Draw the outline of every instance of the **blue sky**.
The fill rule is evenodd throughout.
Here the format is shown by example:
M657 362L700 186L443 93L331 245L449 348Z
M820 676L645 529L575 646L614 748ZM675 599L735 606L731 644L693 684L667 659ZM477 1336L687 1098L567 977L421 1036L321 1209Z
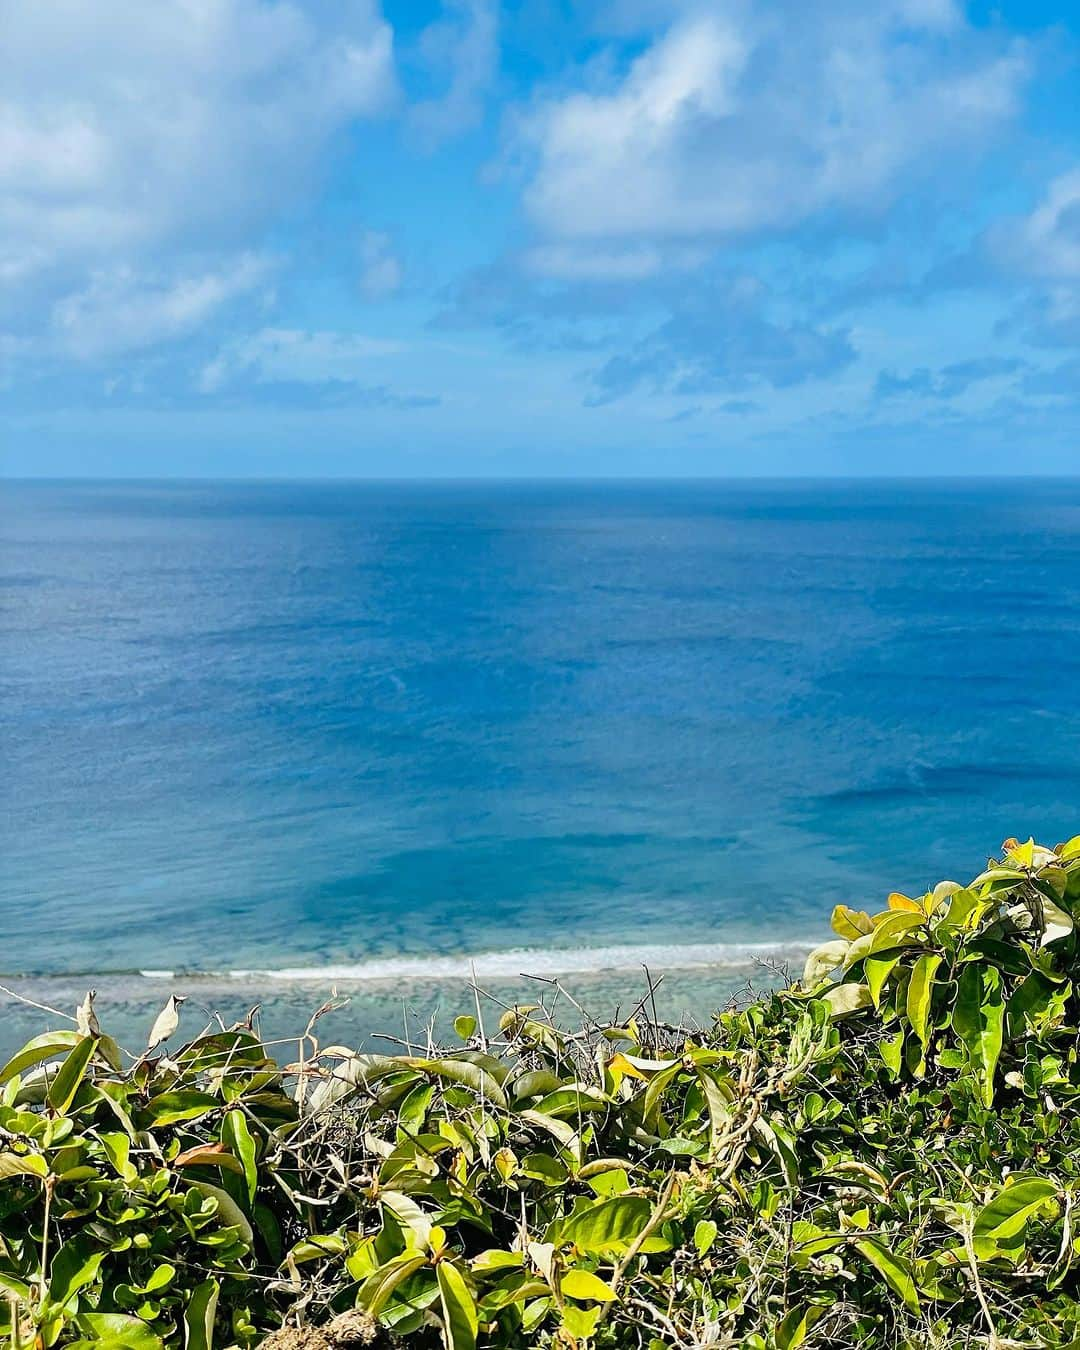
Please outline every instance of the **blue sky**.
M3 472L50 475L692 475L1078 472L1080 459L1080 9L1068 0L878 0L596 0L383 0L0 0L0 400Z

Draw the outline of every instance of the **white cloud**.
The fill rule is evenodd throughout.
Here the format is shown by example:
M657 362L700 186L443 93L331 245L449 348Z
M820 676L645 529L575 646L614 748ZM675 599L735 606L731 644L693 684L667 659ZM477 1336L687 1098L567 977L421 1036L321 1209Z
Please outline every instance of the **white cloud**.
M371 300L383 299L393 294L400 288L403 278L403 268L393 249L391 238L385 232L367 231L361 236L360 251L361 268L360 287L365 297Z
M201 371L198 388L205 393L214 393L244 376L258 385L282 382L318 385L330 382L360 383L371 381L374 359L399 353L403 347L395 341L375 338L353 333L272 328L265 329L228 345Z
M483 113L484 101L492 85L498 67L498 0L445 0L446 16L422 31L418 45L420 58L427 71L447 80L441 95L416 103L409 115L412 127L429 146L437 146L449 137L471 128L478 123Z
M378 114L396 97L391 34L374 0L325 7L297 0L0 0L0 278L16 311L54 308L62 330L81 333L91 310L103 318L106 295L115 291L126 310L119 317L134 339L137 308L158 310L163 324L147 323L154 332L215 308L214 295L229 288L212 265L202 283L191 277L193 248L204 261L217 250L222 265L313 181L333 135L356 119ZM144 272L153 276L145 306L131 298Z
M1023 47L971 30L946 0L907 0L869 7L851 0L794 0L768 7L733 2L685 14L633 61L622 77L586 92L571 92L539 103L519 129L533 172L526 191L526 207L543 234L567 240L731 237L790 226L826 210L881 211L901 193L910 176L927 171L942 153L974 145L1012 115L1029 68Z
M662 273L669 273L696 268L708 255L701 249L689 247L661 248L651 244L607 245L593 246L550 242L527 250L523 258L526 270L537 275L563 281L592 280L610 282L630 282L644 280Z
M999 258L1021 271L1051 280L1080 281L1080 168L1058 176L1050 185L1043 200L1019 225L1006 227L992 236L992 245Z
M59 299L53 310L53 337L60 350L83 361L147 348L190 334L231 301L267 285L273 267L268 259L246 252L218 269L177 276L151 277L124 266L94 272L85 288Z

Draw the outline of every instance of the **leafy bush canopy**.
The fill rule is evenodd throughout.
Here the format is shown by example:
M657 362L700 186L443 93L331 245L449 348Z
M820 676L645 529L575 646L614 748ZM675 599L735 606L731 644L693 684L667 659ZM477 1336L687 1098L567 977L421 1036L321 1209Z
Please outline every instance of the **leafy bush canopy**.
M279 1349L396 1341L457 1350L528 1346L729 1347L1080 1346L1080 1135L1077 990L1080 836L1053 850L1015 841L967 887L946 881L922 897L893 894L880 914L837 906L832 939L810 955L801 982L720 1015L707 1034L691 1037L639 1015L622 1024L561 1031L541 1005L456 1020L460 1048L378 1056L319 1044L313 1018L290 1063L277 1063L250 1024L214 1028L180 1050L164 1050L178 1024L173 1001L157 1020L146 1052L130 1058L100 1029L89 997L72 1028L37 1036L0 1071L0 1327L12 1346L146 1350L251 1347L269 1334Z

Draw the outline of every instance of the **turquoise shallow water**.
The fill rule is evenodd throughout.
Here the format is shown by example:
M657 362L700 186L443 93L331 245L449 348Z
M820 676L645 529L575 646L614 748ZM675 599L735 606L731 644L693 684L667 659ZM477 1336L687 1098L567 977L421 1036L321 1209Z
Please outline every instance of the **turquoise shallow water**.
M4 716L0 835L0 979L52 1004L95 982L132 1024L176 985L263 1003L281 1021L335 982L358 995L338 1034L359 1036L405 994L427 1009L476 962L480 978L509 990L521 970L563 974L618 995L642 961L679 975L687 1003L703 1008L759 950L795 958L821 931L829 907L974 872L1003 836L1033 832L1053 842L1080 829L1080 482L1059 483L415 484L8 483L0 486L0 701ZM9 1007L0 1040L11 1041L24 1023Z

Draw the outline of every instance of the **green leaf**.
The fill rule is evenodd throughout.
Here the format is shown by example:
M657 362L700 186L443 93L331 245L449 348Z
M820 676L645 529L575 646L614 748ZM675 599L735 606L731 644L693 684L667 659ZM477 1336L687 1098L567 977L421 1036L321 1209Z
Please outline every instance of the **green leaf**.
M570 1269L562 1277L560 1283L561 1292L565 1295L583 1301L610 1302L617 1296L611 1286L594 1274L585 1270Z
M908 1020L922 1047L922 1056L916 1075L921 1078L929 1036L934 978L942 960L941 955L928 953L919 957L912 969L906 992L906 1012Z
M207 1279L195 1287L191 1294L184 1316L184 1340L185 1350L212 1350L214 1323L220 1286L215 1279Z
M1010 1179L994 1198L979 1210L973 1226L973 1235L980 1239L990 1239L996 1242L1016 1237L1023 1233L1030 1218L1059 1192L1057 1185L1048 1179L1032 1177L1017 1177Z
M442 1261L437 1267L437 1276L441 1303L444 1339L447 1350L475 1350L478 1327L478 1315L474 1299L460 1271L452 1262Z
M466 1041L470 1040L477 1030L477 1021L475 1017L467 1015L462 1015L455 1018L453 1023L455 1031L461 1040Z
M1039 971L1032 971L1014 990L1008 1001L1007 1007L1009 1034L1015 1037L1028 1033L1039 1035L1064 1017L1072 989L1072 981L1066 981L1064 985L1055 984Z
M139 1174L130 1160L131 1139L127 1134L119 1131L111 1132L101 1131L98 1135L110 1163L119 1176L126 1181L131 1181Z
M988 1107L994 1103L994 1076L1003 1041L1004 1008L1000 973L996 968L969 961L962 969L952 1016L952 1028L964 1045L980 1079L984 1104Z
M0 1153L0 1180L6 1179L17 1176L31 1176L42 1180L48 1173L48 1165L45 1159L37 1154L18 1155L12 1152Z
M835 1020L850 1016L872 1005L872 999L868 985L851 982L837 985L823 993L820 998L828 1007L831 1018Z
M695 1227L693 1237L694 1246L700 1257L704 1257L711 1248L719 1232L718 1226L713 1220L700 1220Z
M55 1114L64 1115L70 1106L82 1082L91 1059L98 1045L98 1038L90 1036L81 1038L77 1044L73 1047L52 1081L46 1099L49 1107Z
M0 1270L0 1289L23 1301L28 1301L32 1298L30 1286L26 1283Z
M83 1039L77 1031L58 1031L44 1033L32 1039L8 1061L0 1072L0 1086L30 1067L68 1052Z
M840 903L832 911L831 926L840 937L853 941L873 931L873 922L865 911L856 911Z
M593 1254L622 1253L636 1240L648 1223L652 1213L650 1202L645 1197L624 1195L603 1200L577 1210L566 1219L552 1226L558 1233L557 1241L574 1243L582 1252ZM671 1244L658 1232L654 1232L646 1241L641 1250L648 1252L667 1250Z
M878 1051L883 1062L894 1080L898 1078L903 1060L905 1033L903 1027L891 1037L878 1043Z
M393 1258L382 1265L363 1281L357 1293L358 1305L366 1309L373 1317L378 1317L398 1285L427 1263L427 1255L407 1252Z
M163 1350L163 1342L145 1322L136 1317L113 1313L87 1313L79 1314L75 1323L84 1338L72 1343L64 1350Z
M573 1148L578 1138L578 1133L575 1127L570 1123L531 1109L523 1109L519 1114L522 1121L528 1122L552 1135L566 1148Z
M562 1185L568 1178L567 1168L557 1158L542 1152L532 1152L522 1157L518 1169L520 1174L532 1180L538 1180L552 1186Z
M144 1285L142 1292L149 1293L158 1291L168 1286L176 1276L176 1267L169 1263L163 1263L154 1270Z
M432 1221L419 1204L408 1195L392 1190L385 1190L379 1195L380 1202L392 1215L404 1233L406 1244L423 1250L427 1248L432 1230Z
M534 1108L537 1112L556 1118L576 1119L582 1112L606 1112L610 1106L610 1099L600 1092L576 1083L565 1085L555 1092L549 1094L536 1103Z
M93 1283L105 1258L110 1253L105 1249L93 1249L89 1240L81 1236L68 1240L58 1251L51 1264L48 1296L57 1305L65 1304L82 1289Z
M533 1097L541 1097L559 1089L563 1085L562 1080L548 1070L533 1070L524 1073L510 1081L508 1085L514 1098L518 1100Z
M728 1102L729 1093L725 1092L723 1083L705 1067L698 1065L696 1071L705 1098L710 1121L709 1142L710 1156L715 1153L730 1121Z
M217 1216L222 1226L237 1228L243 1240L249 1247L253 1242L253 1232L250 1222L234 1199L225 1190L206 1182L199 1180L189 1182L191 1188L207 1198L211 1198L217 1201Z
M874 1239L860 1239L854 1244L859 1251L881 1274L889 1288L902 1299L909 1310L916 1314L920 1314L920 1302L910 1262L890 1250Z
M892 911L875 919L873 930L859 938L851 944L845 962L845 969L849 969L868 956L912 945L919 940L912 935L911 930L925 925L927 921L925 914L905 911Z
M464 1059L413 1059L401 1059L403 1064L446 1080L467 1086L495 1105L504 1109L508 1106L507 1098L500 1084L489 1072L479 1065Z
M864 977L875 1007L880 1007L881 992L888 977L903 956L903 949L867 956L864 960Z
M784 1317L776 1331L775 1337L777 1350L797 1350L816 1323L828 1309L826 1305L812 1304L808 1306L794 1308Z
M521 1270L524 1260L522 1252L512 1252L500 1249L489 1249L474 1257L471 1263L473 1271L478 1274L484 1274L511 1269Z
M189 1089L165 1092L153 1097L144 1108L147 1128L152 1128L197 1118L220 1106L218 1099L206 1093Z
M594 1335L602 1309L596 1305L587 1309L569 1303L563 1305L561 1311L563 1327L576 1342L589 1341Z
M313 1234L296 1242L288 1252L285 1262L290 1267L331 1256L344 1255L348 1249L348 1244L345 1238L336 1234Z
M242 1110L235 1109L227 1112L222 1122L221 1139L229 1148L242 1165L247 1198L249 1207L253 1204L258 1181L258 1174L256 1162L256 1145Z
M947 909L934 925L935 933L944 935L949 932L959 930L971 930L975 928L986 907L987 902L982 899L971 888L963 888L950 895Z
M927 921L923 912L893 911L881 923L877 924L871 937L868 954L873 954L893 948L910 944L913 940L911 930L925 925Z

